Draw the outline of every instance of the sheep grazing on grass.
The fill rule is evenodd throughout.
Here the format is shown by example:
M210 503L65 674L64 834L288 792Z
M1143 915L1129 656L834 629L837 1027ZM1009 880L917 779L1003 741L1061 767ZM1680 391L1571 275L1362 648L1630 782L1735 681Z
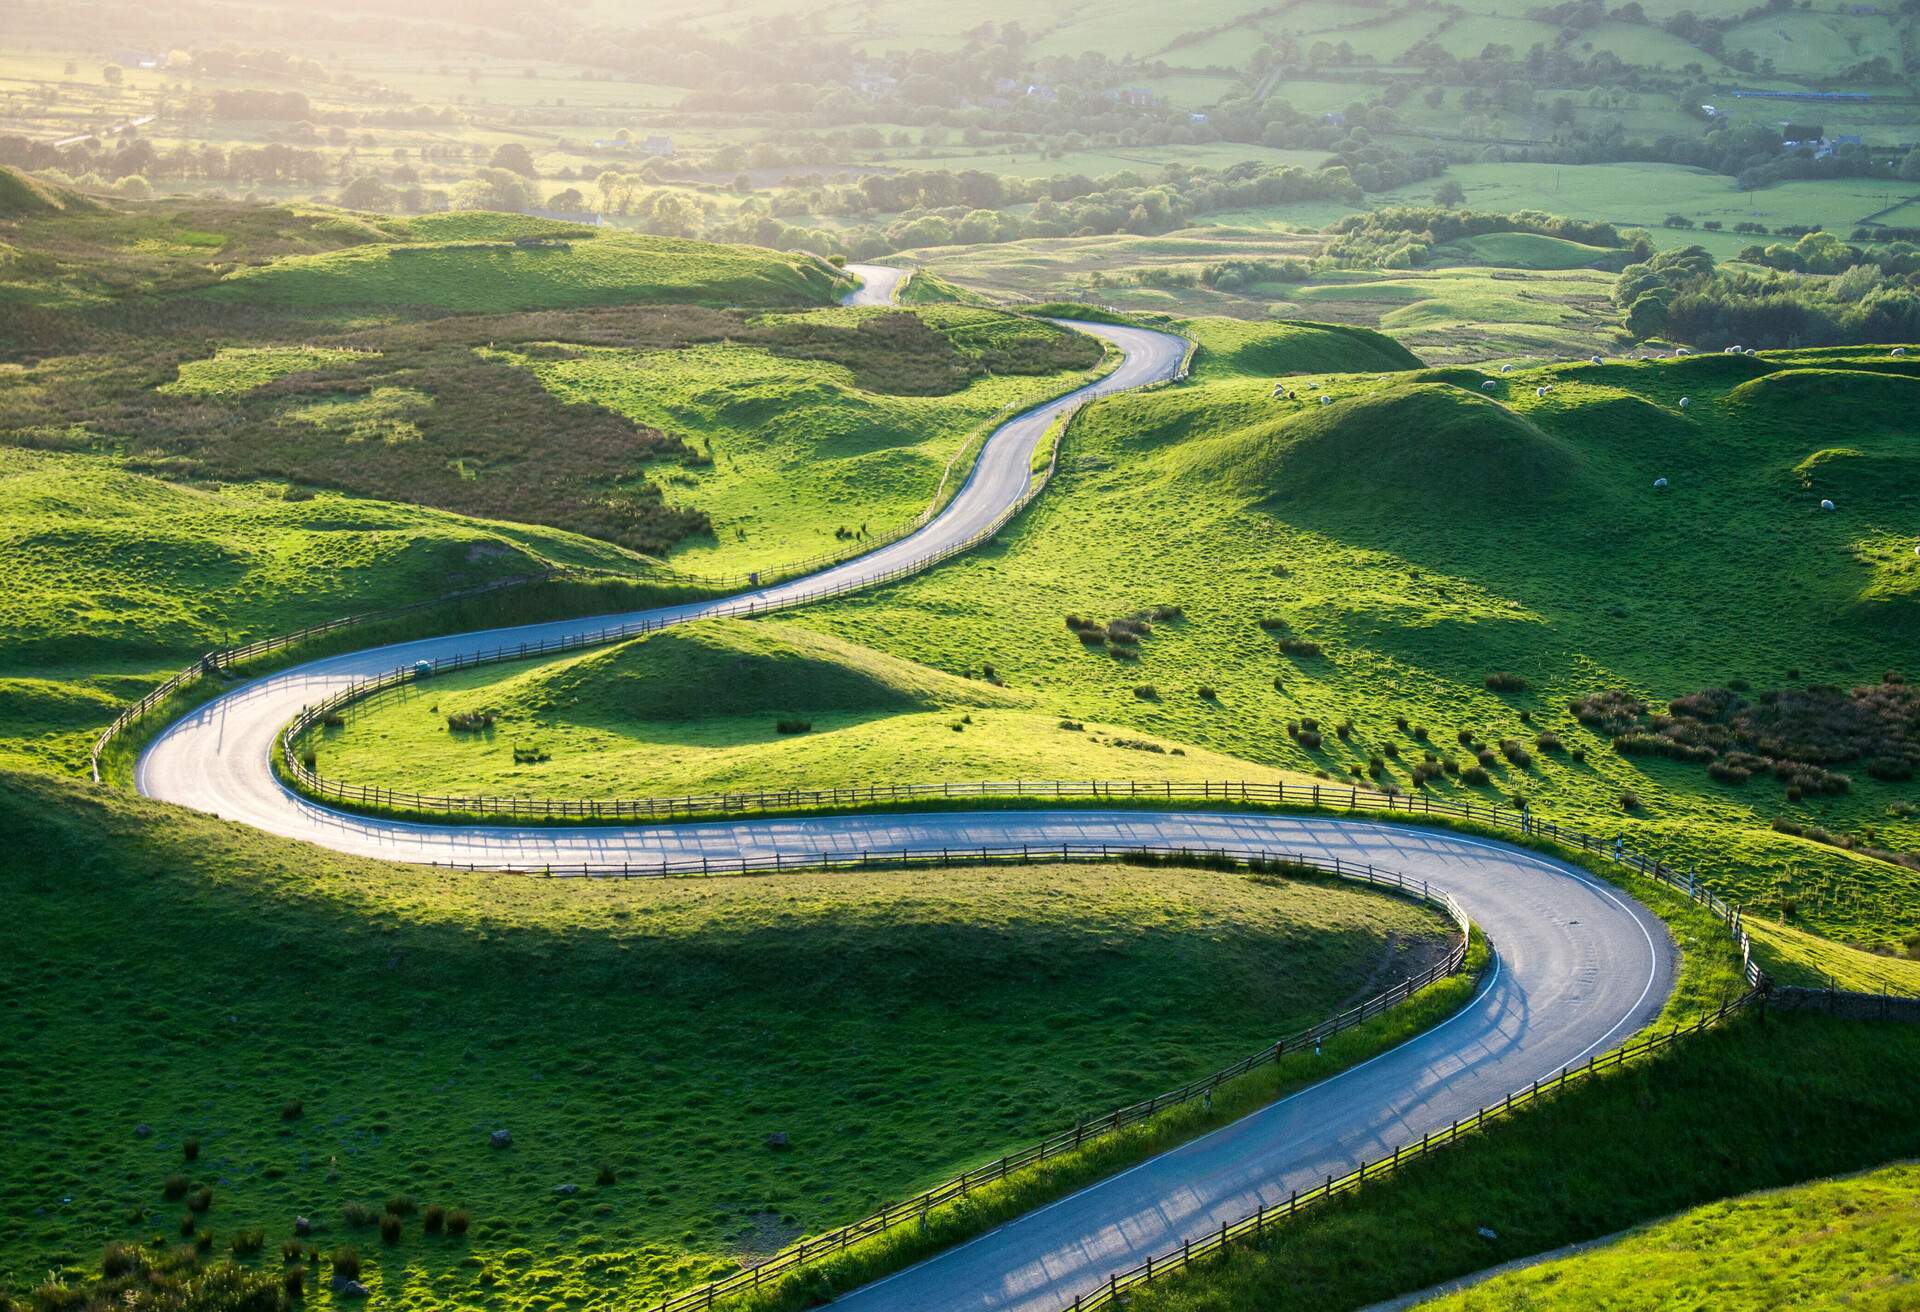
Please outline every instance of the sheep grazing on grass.
M1333 399L1328 395L1322 394L1319 399L1319 403L1323 406L1330 405Z
M1729 345L1725 350L1724 354L1734 355L1738 355L1742 353L1742 348L1737 345Z
M1757 356L1757 350L1754 348L1746 348L1743 353L1745 356L1752 357Z
M1903 346L1893 348L1891 354L1896 357L1904 357L1907 349Z
M1675 358L1686 356L1691 354L1691 349L1684 347L1677 347L1674 352Z
M1678 408L1684 411L1687 409L1690 403L1690 397L1684 396L1678 401Z
M1828 512L1836 510L1836 504L1831 499L1822 499L1819 504L1820 510Z
M1596 365L1604 363L1603 357L1597 353L1589 357L1589 362Z
M1656 490L1667 490L1670 481L1665 477L1660 477L1655 480L1653 485Z
M1502 374L1511 372L1514 367L1512 363L1502 364L1500 371Z
M1548 387L1544 385L1536 387L1536 398L1543 398L1548 392Z
M1490 392L1497 386L1493 380L1484 380L1481 385L1481 390Z

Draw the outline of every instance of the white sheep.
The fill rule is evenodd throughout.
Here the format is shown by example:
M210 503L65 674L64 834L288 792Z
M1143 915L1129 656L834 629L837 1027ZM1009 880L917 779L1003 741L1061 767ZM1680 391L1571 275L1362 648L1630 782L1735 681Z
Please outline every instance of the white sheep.
M1549 388L1543 385L1536 388L1536 398L1543 398L1547 395Z
M1675 347L1674 356L1677 358L1687 356L1691 354L1690 348L1683 347Z
M1656 490L1665 490L1668 486L1668 479L1665 477L1660 477L1655 480L1653 485Z
M1322 394L1319 399L1319 403L1323 406L1332 404L1332 400L1331 396Z
M1595 354L1589 357L1589 362L1596 365L1604 363L1602 355Z
M1833 511L1837 508L1833 500L1824 499L1820 503L1820 509L1823 511Z
M1737 355L1741 353L1741 348L1737 345L1731 345L1725 348L1724 354Z
M1482 382L1481 386L1481 390L1490 392L1495 389L1496 384L1494 380L1489 379Z
M1690 403L1690 397L1684 396L1678 402L1679 409L1686 410Z
M1500 372L1504 374L1512 371L1515 365L1508 363L1501 366Z
M1903 346L1893 347L1891 354L1896 357L1903 357L1906 353L1906 348Z
M1757 355L1757 350L1753 348L1746 348L1743 353L1746 357L1753 357Z

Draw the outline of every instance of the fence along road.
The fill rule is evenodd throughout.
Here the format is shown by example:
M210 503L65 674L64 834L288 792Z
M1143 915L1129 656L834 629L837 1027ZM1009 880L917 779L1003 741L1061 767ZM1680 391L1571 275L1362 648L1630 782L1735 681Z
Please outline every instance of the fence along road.
M975 535L1026 492L1031 454L1053 420L1083 400L1173 377L1186 353L1182 339L1141 330L1086 324L1128 357L1112 375L1004 424L985 444L971 478L942 514L917 534L820 574L721 602L429 639L316 661L241 685L191 712L149 745L134 773L139 792L349 854L412 862L509 867L648 865L664 860L816 858L825 853L1110 843L1297 853L1402 871L1454 896L1488 935L1498 955L1497 973L1471 1007L1393 1052L842 1300L867 1312L992 1309L1052 1312L1122 1271L1361 1161L1445 1127L1488 1102L1612 1046L1656 1015L1672 987L1675 950L1653 915L1584 872L1520 849L1454 834L1362 821L1279 815L1080 810L845 816L670 826L581 828L417 825L337 812L291 794L273 775L268 757L278 730L311 704L357 680L413 663L595 631L625 621L693 619L748 600L771 607L916 565Z

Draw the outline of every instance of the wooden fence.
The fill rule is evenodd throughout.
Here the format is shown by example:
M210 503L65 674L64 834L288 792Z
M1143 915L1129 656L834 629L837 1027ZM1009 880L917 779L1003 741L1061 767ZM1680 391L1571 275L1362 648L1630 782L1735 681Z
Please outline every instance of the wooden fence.
M550 570L535 574L513 577L419 601L342 617L306 628L207 653L122 710L96 738L90 752L90 769L93 782L102 782L101 759L113 739L127 727L144 718L176 692L211 673L314 640L325 635L480 596L564 576L568 571Z
M1557 1074L1520 1089L1441 1130L1395 1148L1394 1152L1366 1162L1303 1193L1295 1191L1284 1201L1265 1204L1252 1213L1124 1271L1110 1274L1106 1282L1063 1307L1079 1312L1110 1306L1130 1290L1178 1271L1234 1241L1258 1236L1267 1228L1294 1218L1300 1211L1363 1188L1370 1179L1379 1180L1397 1168L1476 1131L1574 1083L1646 1055L1701 1032L1766 996L1763 987L1754 987L1688 1026L1634 1041L1590 1058L1585 1064L1563 1067Z

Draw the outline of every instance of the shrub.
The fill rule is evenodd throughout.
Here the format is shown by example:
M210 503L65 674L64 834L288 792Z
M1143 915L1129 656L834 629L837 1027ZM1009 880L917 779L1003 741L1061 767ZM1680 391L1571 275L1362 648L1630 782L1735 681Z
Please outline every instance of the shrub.
M1290 637L1279 639L1276 645L1281 652L1290 656L1317 657L1323 654L1321 645L1313 641Z
M1386 756L1390 758L1397 758L1399 754L1399 749L1398 745L1392 742L1388 742L1383 745L1383 751Z
M1396 728L1402 732L1406 732L1409 727L1409 723L1407 719L1403 714L1395 717Z
M1442 767L1445 772L1449 774L1461 774L1461 767L1456 759L1449 757L1442 763Z
M1485 769L1478 766L1461 769L1460 776L1464 783L1477 787L1488 786L1491 782L1491 777Z
M1264 630L1271 632L1285 633L1289 631L1290 626L1288 621L1284 618L1272 616L1264 616L1257 620L1258 625Z
M409 1195L396 1195L388 1199L385 1204L385 1212L390 1215L398 1217L403 1217L411 1215L417 1211L417 1201Z
M1536 735L1535 744L1540 751L1547 752L1556 752L1562 750L1563 745L1561 740L1555 733L1544 731Z
M1461 745L1470 747L1473 745L1476 736L1473 730L1466 729L1462 729L1457 732L1457 740Z
M604 1187L614 1185L617 1181L617 1173L614 1167L609 1163L602 1163L597 1170L595 1181L596 1186Z
M1083 732L1085 728L1084 723L1068 719L1062 719L1058 725L1061 730L1075 732Z
M190 1162L196 1160L201 1147L197 1138L189 1138L181 1145L184 1159Z
M444 1230L447 1216L446 1209L437 1203L427 1206L423 1214L423 1230L427 1235L440 1234Z
M456 1236L462 1236L466 1234L471 1222L470 1214L465 1209L457 1209L448 1213L446 1219L446 1227L449 1234Z
M1910 780L1914 777L1915 771L1913 765L1905 761L1886 758L1877 758L1868 762L1866 768L1870 777L1879 780L1891 782L1900 782Z
M1491 749L1481 748L1475 754L1480 766L1484 769L1490 769L1496 766L1499 758Z
M343 1220L351 1228L364 1228L374 1223L378 1218L378 1214L368 1205L358 1202L349 1202L342 1207Z
M1635 792L1629 791L1623 791L1619 797L1619 803L1624 811L1632 812L1641 809L1641 801Z
M526 746L515 744L512 749L512 759L515 765L526 765L543 763L551 759L550 754L544 749L536 745Z
M1499 692L1518 692L1527 690L1530 686L1529 681L1521 675L1508 671L1497 671L1487 675L1483 683L1487 689Z
M282 1278L282 1288L285 1295L289 1300L301 1300L304 1296L304 1270L296 1266L284 1271Z
M1500 752L1510 764L1519 769L1527 769L1531 764L1531 756L1519 741L1512 739L1505 739L1500 742Z
M283 1121L291 1121L302 1118L304 1111L302 1100L292 1099L284 1103L281 1109L280 1116Z
M183 1237L190 1238L195 1234L198 1224L197 1218L190 1212L182 1215L178 1227L179 1234Z
M165 1179L162 1189L163 1198L168 1201L177 1201L184 1198L190 1186L189 1180L184 1176L177 1174L172 1174Z
M776 731L781 734L794 735L810 732L812 726L810 721L795 719L782 719L776 722Z
M1338 738L1343 741L1349 740L1355 727L1349 719L1336 726L1335 731Z
M1319 750L1323 742L1323 737L1319 732L1303 729L1298 735L1297 740L1302 747L1308 750Z
M1610 690L1588 695L1579 701L1570 703L1570 709L1580 723L1609 736L1625 733L1637 726L1647 709L1645 703L1623 690Z
M389 1246L399 1244L402 1234L402 1219L395 1215L389 1214L382 1217L379 1228L382 1241Z
M317 773L317 752L311 747L301 749L298 758L301 766L309 773Z
M1143 700L1156 700L1159 695L1156 686L1152 684L1139 684L1133 689L1134 695Z
M1708 776L1718 781L1733 784L1743 784L1751 778L1751 771L1722 760L1716 760L1708 765Z
M280 1249L283 1264L294 1264L301 1261L304 1253L303 1245L297 1240L290 1239L282 1242Z
M259 1228L249 1228L237 1232L230 1240L231 1251L238 1256L249 1256L260 1252L265 1244L265 1233Z
M213 1190L209 1187L204 1186L187 1197L186 1204L190 1211L197 1213L204 1213L210 1210L213 1200Z
M357 1250L349 1245L334 1249L330 1256L331 1269L334 1276L339 1279L350 1280L358 1279L361 1273L361 1262Z
M450 731L458 733L471 733L484 731L494 725L494 717L491 712L483 711L448 713L446 720Z
M212 1251L214 1236L211 1230L202 1229L195 1236L195 1246L197 1250L203 1253Z
M1584 763L1586 759L1586 750L1580 747L1576 747L1569 753L1571 760L1577 763Z
M1210 701L1217 700L1217 691L1210 686L1206 685L1201 685L1197 690L1197 694L1201 699Z

